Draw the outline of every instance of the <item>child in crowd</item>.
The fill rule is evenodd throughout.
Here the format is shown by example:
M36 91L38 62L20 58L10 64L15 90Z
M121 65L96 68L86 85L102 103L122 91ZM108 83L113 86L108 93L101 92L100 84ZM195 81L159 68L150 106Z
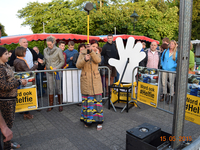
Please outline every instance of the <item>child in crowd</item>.
M199 82L196 78L195 80L194 78L193 83L189 88L191 89L190 93L191 94L189 95L198 96L198 92L200 89Z
M78 53L78 51L74 49L74 42L73 41L69 41L68 44L68 49L64 51L67 57L66 62L68 64L69 64L68 68L76 68L76 67L73 63L73 58L74 54Z

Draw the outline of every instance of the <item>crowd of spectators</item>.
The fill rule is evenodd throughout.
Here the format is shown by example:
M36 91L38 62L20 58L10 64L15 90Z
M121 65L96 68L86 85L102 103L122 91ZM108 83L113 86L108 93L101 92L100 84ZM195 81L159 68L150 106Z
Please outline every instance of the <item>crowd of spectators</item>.
M113 35L108 33L107 39L107 43L101 48L96 40L92 40L87 44L82 43L78 45L78 50L74 49L75 42L69 41L66 49L66 45L65 41L59 41L57 48L55 37L51 36L47 38L46 42L47 46L43 51L43 56L38 47L28 48L28 40L22 37L19 41L19 46L13 51L8 51L0 46L0 73L1 71L0 81L5 80L3 83L8 86L1 86L0 92L5 94L0 96L1 107L7 102L12 108L10 112L5 112L3 108L1 108L0 121L4 118L5 122L1 122L0 127L4 127L3 133L6 140L13 133L5 127L5 123L11 129L14 118L14 110L17 88L21 85L26 85L27 81L14 79L10 82L6 82L5 78L13 78L14 76L12 72L9 76L6 72L11 72L11 68L12 66L15 72L20 72L36 70L48 70L76 68L82 69L81 78L81 92L82 94L81 119L84 123L86 128L93 123L97 123L97 130L101 130L104 119L103 113L102 100L103 87L106 87L106 94L108 97L108 72L100 73L97 66L107 66L110 70L110 85L119 80L115 79L118 73L115 67L109 65L108 60L111 58L119 59L119 56L116 44L113 40ZM177 48L177 42L173 40L170 41L168 38L164 38L160 46L155 42L150 43L150 48L146 48L146 42L137 41L142 43L142 48L141 52L144 52L147 56L137 65L149 68L160 69L168 71L176 71L177 63L177 57L178 53ZM57 72L56 76L51 72L46 72L48 86L48 94L49 106L53 106L54 100L54 87L58 93L58 103L62 105L62 95L61 82L57 78L62 76L62 72ZM168 95L167 86L170 85L169 94L172 102L174 94L174 86L176 75L172 73L167 73L163 72L162 77L163 98L164 98ZM36 73L36 81L38 92L38 99L47 92L43 87L43 80L44 72ZM190 61L189 70L193 72L194 64L194 54L192 51L192 44L190 47ZM34 117L28 111L23 114L24 119L31 119ZM5 140L5 146L9 149L11 146L11 142ZM11 93L4 91L8 88L16 92ZM102 76L105 76L107 82L102 82ZM59 112L63 111L63 107L59 105ZM5 100L1 101L3 98L10 99L6 101ZM48 112L54 108L48 108ZM7 56L4 58L5 52ZM195 87L197 82L194 82ZM8 113L11 116L7 117Z

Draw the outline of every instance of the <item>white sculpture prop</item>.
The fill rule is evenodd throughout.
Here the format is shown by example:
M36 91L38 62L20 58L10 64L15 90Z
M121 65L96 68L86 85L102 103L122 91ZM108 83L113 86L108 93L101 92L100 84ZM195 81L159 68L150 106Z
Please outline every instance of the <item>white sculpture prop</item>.
M141 52L142 47L142 43L140 42L135 44L135 46L134 47L135 40L133 37L129 37L127 41L126 48L125 48L123 43L122 38L118 37L116 40L116 43L118 51L119 56L119 60L112 58L109 59L108 63L112 66L114 66L120 75L119 79L121 79L122 74L124 70L127 60L129 57L129 62L125 71L123 78L121 82L131 83L132 81L132 75L133 69L137 66L139 66L139 62L145 58L146 56L145 52ZM136 70L134 73L134 78L136 74Z

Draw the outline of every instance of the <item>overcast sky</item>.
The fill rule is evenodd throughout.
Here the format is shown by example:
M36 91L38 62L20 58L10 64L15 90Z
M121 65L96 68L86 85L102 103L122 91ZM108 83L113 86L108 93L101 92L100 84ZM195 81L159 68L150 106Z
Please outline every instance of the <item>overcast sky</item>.
M0 0L0 23L5 26L5 31L8 35L8 36L12 35L27 34L31 34L32 32L30 28L30 26L21 26L23 19L21 19L17 18L16 13L17 15L17 11L27 6L27 3L32 2L38 1L40 3L47 2L51 2L51 0Z

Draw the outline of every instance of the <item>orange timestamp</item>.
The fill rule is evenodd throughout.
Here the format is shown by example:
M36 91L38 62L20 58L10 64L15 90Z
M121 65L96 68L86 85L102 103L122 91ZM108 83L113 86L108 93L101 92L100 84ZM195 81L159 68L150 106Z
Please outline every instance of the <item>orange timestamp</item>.
M170 141L170 142L178 140L179 141L192 141L192 137L190 136L179 136L178 139L174 136L168 136L170 137L166 136L160 136L161 141L164 141L162 142L166 141Z

